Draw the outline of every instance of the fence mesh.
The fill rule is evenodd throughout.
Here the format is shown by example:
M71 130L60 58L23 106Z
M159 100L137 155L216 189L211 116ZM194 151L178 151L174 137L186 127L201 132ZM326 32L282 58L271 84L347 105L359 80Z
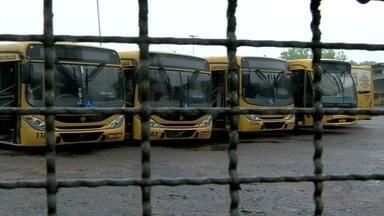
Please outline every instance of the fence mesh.
M16 115L33 114L41 114L46 116L47 146L46 167L47 171L46 180L34 181L0 181L0 189L33 188L45 188L47 195L47 215L56 215L58 189L63 188L113 186L136 186L141 187L142 195L142 215L151 215L151 187L158 186L203 185L211 184L220 185L229 185L231 200L229 210L231 215L240 215L239 210L240 197L239 190L241 184L291 182L312 182L314 186L313 198L315 205L314 215L319 215L323 214L322 190L324 181L355 181L384 180L384 174L358 175L354 174L344 175L324 175L322 161L323 146L321 142L323 130L320 120L324 114L355 114L384 115L384 109L351 109L323 108L320 101L321 95L319 84L321 79L321 72L318 67L321 57L321 49L369 50L368 51L384 50L384 44L344 43L322 43L321 39L320 20L321 22L320 0L311 0L310 9L312 16L311 26L312 38L311 42L290 41L254 40L236 40L236 16L237 0L228 0L227 13L227 39L219 39L148 37L148 0L139 0L139 37L125 37L53 35L53 23L52 0L44 0L44 33L40 35L22 35L0 34L0 41L39 41L44 44L45 52L45 108L0 108L0 114L12 114ZM54 107L54 88L53 57L52 52L54 43L59 41L80 42L97 42L134 43L139 45L140 53L140 63L139 67L140 81L140 90L142 95L143 105L139 108L60 108ZM54 123L56 114L90 114L88 113L109 114L141 114L142 126L142 139L141 144L142 172L141 179L80 179L64 180L56 178ZM149 116L153 114L170 113L175 113L186 114L192 112L204 114L217 114L224 113L230 117L230 125L228 149L229 164L228 168L229 178L179 178L157 179L151 178L151 146L149 138ZM229 63L229 75L230 107L222 108L152 108L146 102L149 97L149 72L148 68L149 44L164 44L222 46L226 46ZM240 177L237 170L237 146L239 142L237 118L239 114L313 114L315 122L313 142L315 151L313 156L314 174L303 176L286 176L270 177L254 176ZM235 58L237 48L242 46L259 47L278 47L311 48L313 52L314 80L314 98L315 106L311 108L261 109L242 109L238 107L238 71ZM370 0L357 0L361 3L368 3Z

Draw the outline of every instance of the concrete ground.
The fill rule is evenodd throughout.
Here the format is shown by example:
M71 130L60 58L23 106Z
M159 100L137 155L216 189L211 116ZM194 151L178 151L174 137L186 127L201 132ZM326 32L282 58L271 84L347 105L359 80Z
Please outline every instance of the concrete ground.
M312 141L313 137L311 130L303 130L296 132L281 133L280 132L244 137L238 147L238 172L241 177L254 176L290 176L311 175L314 169L312 159L314 150ZM384 117L375 117L369 121L362 121L355 125L349 127L325 130L322 141L324 145L323 161L325 174L359 174L384 173L384 136L383 132ZM58 148L56 165L57 179L85 178L141 178L141 149L137 145L112 145L98 146L75 146ZM154 143L151 150L152 178L205 177L228 177L228 157L225 144L216 140L208 142L180 143ZM265 183L259 184L241 185L240 198L240 215L313 215L313 183ZM98 188L61 188L57 195L57 210L59 215L141 215L141 192L139 187L100 187ZM228 186L207 185L203 186L152 187L152 215L228 215L230 200ZM382 215L384 207L384 183L380 181L372 181L362 182L349 181L345 182L325 182L323 191L324 215ZM0 151L0 181L29 180L44 180L46 174L45 153L1 146ZM46 193L44 189L18 189L14 190L0 190L0 215L46 215Z

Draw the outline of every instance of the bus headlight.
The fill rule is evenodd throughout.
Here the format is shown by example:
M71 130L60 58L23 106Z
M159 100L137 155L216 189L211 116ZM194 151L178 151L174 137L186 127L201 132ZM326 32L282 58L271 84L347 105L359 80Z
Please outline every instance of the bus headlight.
M291 119L295 117L295 115L294 114L290 114L285 117L287 119Z
M113 129L121 127L124 121L125 117L126 116L122 115L120 116L111 122L107 127L109 129Z
M254 114L248 114L250 115L245 115L246 117L247 118L252 121L257 121L261 120L259 116Z
M212 116L208 116L207 118L202 121L199 125L199 127L208 127L212 122Z
M151 119L150 120L150 127L153 128L159 128L160 126L157 122Z
M36 130L43 131L45 131L45 122L39 119L32 116L24 116L23 118L30 126Z

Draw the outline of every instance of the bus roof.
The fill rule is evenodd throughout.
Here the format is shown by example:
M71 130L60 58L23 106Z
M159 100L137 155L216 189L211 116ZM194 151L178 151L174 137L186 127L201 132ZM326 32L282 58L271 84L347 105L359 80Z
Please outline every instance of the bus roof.
M25 53L27 48L30 44L38 44L38 42L18 42L16 43L12 43L0 44L0 52L12 52L21 53Z
M137 51L122 51L118 52L119 56L122 58L132 59L139 60L139 57L140 51L136 50ZM151 50L150 54L161 54L165 55L182 56L192 58L200 59L205 60L204 58L199 57L190 55L174 53L166 52L152 52Z
M371 69L372 71L371 66L367 65L353 65L352 64L351 69L354 69L367 70L371 71Z
M150 52L149 55L152 56L166 57L161 59L156 58L149 61L151 65L155 65L164 63L168 66L172 66L176 68L180 67L185 66L201 70L209 71L208 63L206 59L199 57L189 55L172 53L166 52ZM138 61L140 60L140 51L122 51L118 53L122 61L123 66L136 66Z
M291 70L294 69L307 69L311 70L312 68L312 59L295 59L293 60L287 60L289 66ZM322 59L321 62L338 63L349 64L350 66L350 63L343 61L332 59Z
M27 42L22 42L10 43L0 44L0 52L14 52L25 53L26 50L29 45L39 44L43 44L41 42L31 41L25 41ZM73 42L56 42L55 45L64 45L80 47L90 47L103 49L112 50L112 49L101 47L89 45L86 45Z
M206 58L207 59L209 63L224 64L228 64L228 57L226 56L211 56ZM236 56L237 64L239 64L240 65L243 58L254 58L267 59L276 60L285 61L285 60L277 58L268 57L260 56Z
M101 51L104 53L103 58L95 58L95 55L92 56L92 52L88 52L89 56L88 60L95 60L99 59L101 61L105 61L105 63L118 64L120 64L120 61L115 50L107 48L99 47L97 46L87 45L71 42L58 42L54 44L56 45L60 45L69 47L84 48L88 48L88 51L98 50L100 50L95 52L97 52ZM27 42L21 42L4 44L0 44L0 53L15 53L20 54L22 58L26 56L26 55L30 55L32 53L27 54L32 50L28 49L31 45L37 45L41 47L42 43L40 42L29 41ZM30 58L44 59L43 54L40 50L38 54L35 53L34 52L35 56ZM54 54L59 56L60 58L64 56L65 57L71 57L69 56L65 56L68 54L64 53L64 54L58 51ZM77 55L85 55L82 53L77 53ZM106 56L107 52L109 56L106 60ZM116 57L111 57L114 55Z
M228 59L228 57L226 56L212 56L206 58L208 62L210 65L211 70L220 70L227 69ZM282 59L269 57L261 56L236 56L236 60L238 65L241 66L244 59L268 59L276 61L286 62L286 60Z
M228 64L228 57L226 56L213 56L205 58L207 59L208 63L213 64ZM237 56L236 58L238 65L241 61L241 58L243 57Z

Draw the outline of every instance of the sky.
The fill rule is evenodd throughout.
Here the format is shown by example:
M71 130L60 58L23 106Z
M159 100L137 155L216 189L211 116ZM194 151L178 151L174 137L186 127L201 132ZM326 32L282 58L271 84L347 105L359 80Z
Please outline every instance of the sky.
M263 40L283 40L310 41L312 36L310 29L311 16L309 8L310 0L238 0L237 15L237 29L236 34L238 39ZM227 0L148 0L149 8L149 37L173 37L226 38L226 16ZM338 42L384 44L384 29L381 23L384 18L384 2L372 1L367 4L360 4L355 0L322 0L321 6L322 16L320 28L323 42ZM63 35L98 35L97 0L53 0L54 26L54 34ZM43 0L13 0L4 2L0 8L0 34L41 34L43 30ZM138 5L137 0L99 0L101 33L104 36L138 36ZM219 55L226 55L226 48L221 46L179 45L151 45L149 50L181 53L203 57ZM343 50L349 60L353 60L357 62L368 61L384 62L384 51L357 51ZM239 47L237 55L279 57L281 52L288 48L265 48ZM106 43L101 46L115 49L119 51L139 49L136 44L126 44Z

